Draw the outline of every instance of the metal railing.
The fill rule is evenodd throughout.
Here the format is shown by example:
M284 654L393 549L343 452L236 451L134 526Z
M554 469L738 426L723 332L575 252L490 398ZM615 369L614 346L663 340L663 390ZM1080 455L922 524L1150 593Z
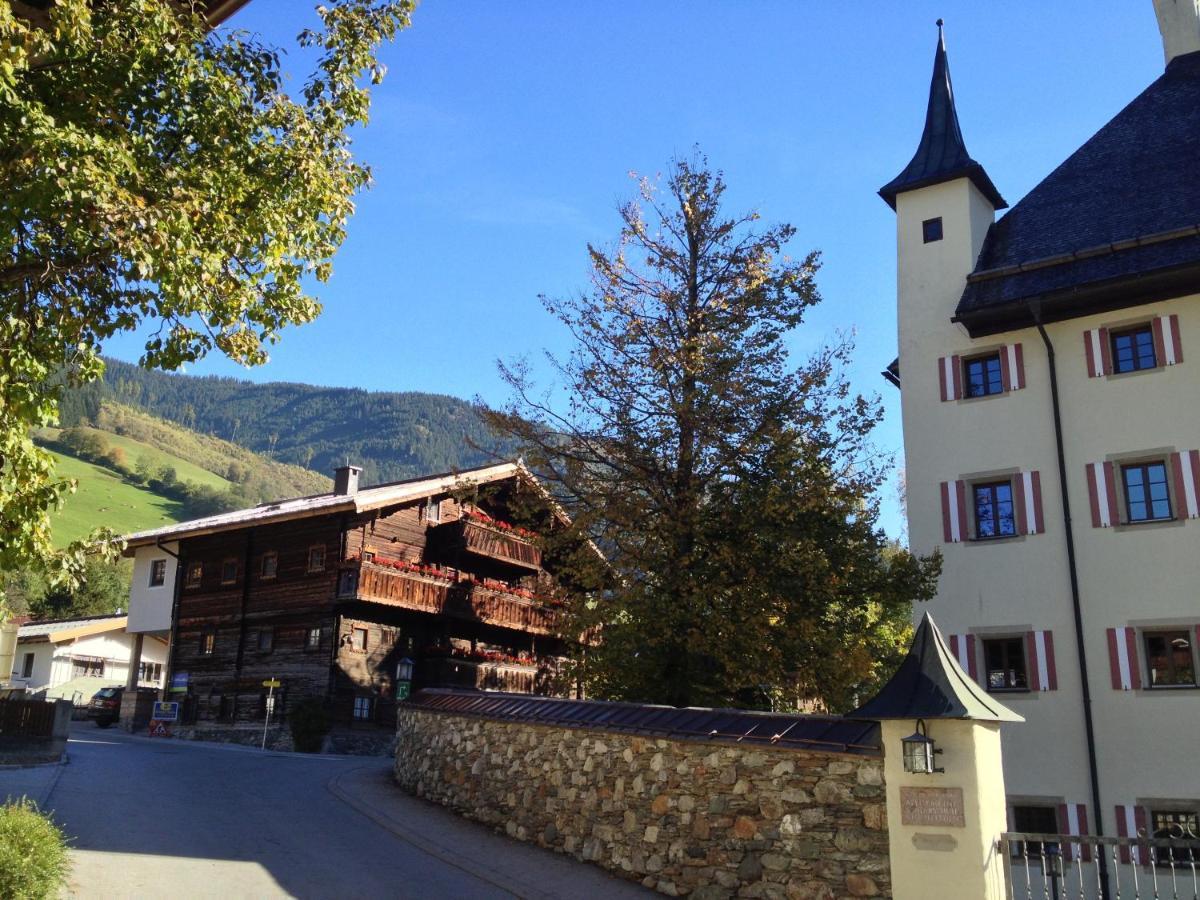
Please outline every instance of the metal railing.
M1073 835L1005 832L999 838L999 856L1005 867L1007 895L1011 900L1175 900L1200 900L1200 837L1180 832L1179 836L1170 838L1077 836Z

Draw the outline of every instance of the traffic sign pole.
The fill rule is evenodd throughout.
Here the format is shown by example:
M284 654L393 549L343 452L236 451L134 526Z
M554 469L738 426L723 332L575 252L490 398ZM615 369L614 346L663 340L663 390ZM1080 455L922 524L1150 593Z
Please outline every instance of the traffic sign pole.
M265 747L269 724L273 707L273 692L275 688L280 686L281 682L276 677L263 682L263 686L268 687L269 691L267 702L261 749L265 750Z

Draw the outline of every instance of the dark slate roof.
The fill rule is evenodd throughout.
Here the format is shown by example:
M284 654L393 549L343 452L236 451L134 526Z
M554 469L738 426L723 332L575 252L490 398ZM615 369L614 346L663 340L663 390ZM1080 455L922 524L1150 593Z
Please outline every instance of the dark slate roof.
M403 704L435 712L523 722L554 727L586 728L675 739L771 745L783 749L800 749L874 756L882 756L879 724L829 716L785 714L732 709L681 708L643 704L577 700L508 693L436 688L420 690Z
M992 226L955 314L974 336L1022 326L1032 321L1024 308L1032 299L1041 301L1046 321L1156 301L1200 288L1200 52L1177 57L1150 86Z
M971 158L966 149L957 116L942 29L942 19L937 22L939 30L925 124L916 154L900 174L879 190L880 196L895 210L896 194L963 177L968 177L998 210L1007 205L980 164Z
M908 654L896 673L874 698L850 714L847 718L882 719L964 719L1001 722L1020 722L1025 720L993 699L960 667L930 616L927 612L917 629Z

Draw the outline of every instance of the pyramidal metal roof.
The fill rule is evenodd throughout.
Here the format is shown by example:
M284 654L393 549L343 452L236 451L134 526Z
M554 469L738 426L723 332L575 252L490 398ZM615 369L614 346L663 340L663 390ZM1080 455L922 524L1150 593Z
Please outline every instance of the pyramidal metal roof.
M915 155L902 172L877 193L895 210L897 194L963 177L969 178L997 210L1008 206L980 164L972 159L966 149L957 115L942 28L943 22L939 18L937 44L924 129Z
M848 718L877 719L962 719L999 722L1024 722L1023 718L995 700L961 668L930 615L925 613L916 631L909 653L895 674L874 698L849 714Z

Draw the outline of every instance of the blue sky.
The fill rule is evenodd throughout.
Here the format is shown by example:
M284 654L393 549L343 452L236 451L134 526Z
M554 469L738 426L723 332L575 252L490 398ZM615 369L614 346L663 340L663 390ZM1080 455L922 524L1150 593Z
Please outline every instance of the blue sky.
M374 171L375 186L362 197L331 281L318 291L326 310L316 323L286 332L267 366L248 371L216 358L191 367L191 372L389 390L423 390L501 403L506 397L494 360L568 348L565 332L540 308L538 294L570 294L587 286L586 242L610 243L617 235L616 204L632 195L631 170L652 175L697 144L726 176L731 210L757 209L766 221L795 224L794 254L820 248L825 263L817 278L824 300L789 343L800 358L841 330L855 330L857 349L850 377L857 391L881 394L888 412L876 443L900 457L899 394L877 374L896 355L894 214L874 192L908 163L922 126L939 15L944 20L960 119L968 148L1013 204L1156 77L1164 65L1151 0L1011 0L1005 3L632 2L483 2L479 0L424 0L411 27L383 52L389 71L355 149ZM306 0L255 0L229 23L286 48L313 18ZM895 536L902 528L894 489L884 498L884 526ZM109 344L109 353L135 361L140 343L129 336Z

